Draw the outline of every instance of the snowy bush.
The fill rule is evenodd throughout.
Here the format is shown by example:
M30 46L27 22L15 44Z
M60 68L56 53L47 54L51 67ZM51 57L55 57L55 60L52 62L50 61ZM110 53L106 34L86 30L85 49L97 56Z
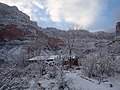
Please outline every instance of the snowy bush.
M96 62L97 59L93 56L90 55L87 57L86 58L82 64L83 66L82 67L83 73L89 77L89 78L92 77L92 76L95 72L97 61Z
M37 63L33 63L29 65L24 69L23 74L23 75L27 75L32 78L35 77L41 77L46 71L44 62L41 62Z
M10 63L7 62L5 63L1 66L1 70L0 73L1 71L0 76L0 90L17 90L18 89L18 85L17 87L18 83L19 85L23 85L21 83L23 82L19 83L18 82L17 84L16 79L20 79L22 73L22 71L17 67L16 67L15 63L12 62ZM17 88L15 89L10 89L14 87L15 87ZM22 80L18 80L20 81Z
M2 89L3 90L24 90L29 88L29 81L25 78L13 78L7 85L6 83Z
M102 77L104 77L114 75L114 71L116 67L116 64L113 56L105 52L100 52L96 54L91 54L87 56L83 63L82 69L83 73L89 77L89 78L94 77L98 77L100 79Z
M57 74L58 74L57 71L58 70L56 65L53 63L49 63L47 67L47 72L49 76L49 78L53 78L51 79L56 78Z

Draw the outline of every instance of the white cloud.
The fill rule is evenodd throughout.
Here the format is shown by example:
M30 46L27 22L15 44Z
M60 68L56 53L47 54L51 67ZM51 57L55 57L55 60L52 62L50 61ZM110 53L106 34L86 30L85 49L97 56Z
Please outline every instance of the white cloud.
M41 3L40 0L32 0L32 3L38 7L42 9L44 9L44 7Z
M49 18L48 15L49 16L51 17L50 18L53 22L64 22L71 23L75 24L82 25L85 27L87 27L95 22L100 14L102 9L103 9L103 7L107 0L0 0L0 2L2 2L12 6L14 5L18 7L18 9L22 11L28 15L29 15L32 20L35 20L39 22L39 20L42 20L47 21L47 18ZM40 9L43 10L45 10L44 15L46 15L46 18L45 16L41 15ZM47 14L48 14L47 16L46 14Z
M67 22L73 23L75 24L82 25L86 27L94 23L97 19L103 7L103 4L104 6L106 0L47 0L46 4L47 10L47 11L50 15L52 20L56 22L62 22L62 20L65 20Z

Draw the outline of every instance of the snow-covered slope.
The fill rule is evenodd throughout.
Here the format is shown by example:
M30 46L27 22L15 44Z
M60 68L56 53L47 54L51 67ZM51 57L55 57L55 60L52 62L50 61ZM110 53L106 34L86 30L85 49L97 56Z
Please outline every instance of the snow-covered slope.
M19 56L20 53L16 53L17 52L22 52L22 50L23 49L25 50L25 53L23 54L28 54L29 51L31 54L30 56L32 57L31 55L35 55L32 53L40 52L40 49L38 51L38 46L39 48L43 49L45 48L51 50L51 51L57 49L61 43L63 44L62 40L56 38L50 37L41 30L42 28L38 26L36 22L30 20L30 17L25 14L21 11L19 11L17 7L13 6L14 7L10 6L6 5L7 4L0 3L0 47L5 49L3 50L5 51L9 51L5 53L7 55L9 55L5 57L11 58L9 56L16 56L16 60L17 59L17 55L16 54ZM30 50L30 51L28 50L29 48ZM13 59L14 61L13 57L11 60ZM19 48L23 48L22 49L21 49ZM6 55L2 55L4 56ZM4 48L5 47L7 48Z
M120 90L120 80L116 80L116 78L110 78L109 77L108 82L103 82L105 83L98 84L99 82L97 80L93 79L91 79L87 77L82 76L81 71L79 70L75 70L77 71L70 71L72 72L66 71L65 72L65 80L68 85L69 85L69 89L67 87L63 89L65 90ZM44 76L41 78L37 79L37 83L38 82L42 85L40 86L46 90L49 90L51 87L51 90L58 90L57 79L48 79L48 78ZM31 90L32 88L36 89L35 88L37 89L38 88L34 86L36 83L36 79L32 79L30 82L30 88L26 90ZM110 87L110 84L114 85L112 86L114 87Z

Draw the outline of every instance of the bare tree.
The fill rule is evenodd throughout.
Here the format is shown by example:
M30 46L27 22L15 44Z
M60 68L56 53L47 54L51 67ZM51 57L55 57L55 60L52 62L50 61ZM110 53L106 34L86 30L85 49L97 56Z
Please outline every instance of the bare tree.
M76 37L76 30L81 30L81 27L80 26L77 26L73 27L71 29L71 26L65 35L63 39L64 42L66 46L65 47L64 49L63 47L63 51L67 53L69 58L69 63L70 67L69 65L70 69L72 66L72 62L73 54L78 51L79 51L76 45L78 40Z

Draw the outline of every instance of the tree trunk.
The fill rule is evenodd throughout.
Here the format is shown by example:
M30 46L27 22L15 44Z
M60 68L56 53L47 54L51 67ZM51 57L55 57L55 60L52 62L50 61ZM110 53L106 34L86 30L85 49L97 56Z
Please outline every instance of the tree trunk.
M70 68L72 68L72 55L71 57L72 53L72 51L71 48L69 53L70 55L69 61L70 65Z

